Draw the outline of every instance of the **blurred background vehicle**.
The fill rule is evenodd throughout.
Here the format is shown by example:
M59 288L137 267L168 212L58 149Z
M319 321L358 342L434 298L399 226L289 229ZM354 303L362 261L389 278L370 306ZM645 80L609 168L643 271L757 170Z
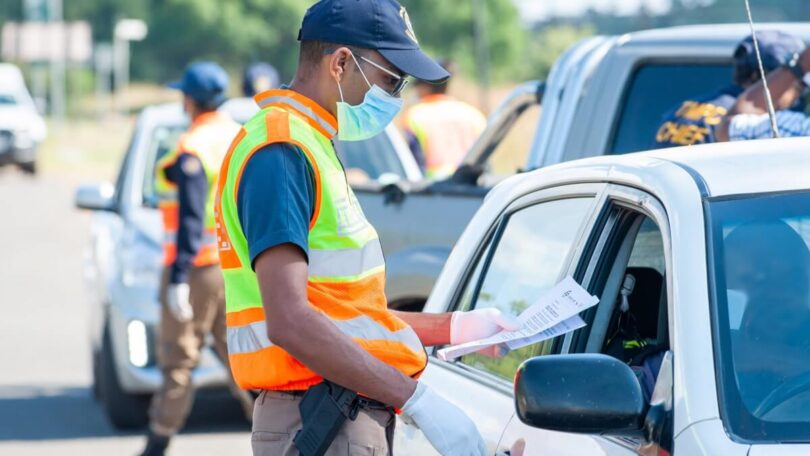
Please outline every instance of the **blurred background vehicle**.
M584 39L566 50L556 62L545 82L526 82L510 93L489 118L487 128L452 177L446 180L357 187L357 194L366 215L379 232L387 263L387 294L392 307L407 310L421 309L454 243L493 185L511 174L590 156L627 154L651 148L663 117L672 106L690 97L722 87L730 81L733 69L732 53L740 40L751 33L748 24L719 24L677 27L636 32L618 36L601 36ZM810 24L758 24L760 28L786 31L810 42ZM533 121L541 107L542 115L528 130L533 138L523 149L515 150L515 135L527 135L525 120ZM431 223L413 223L427 219Z
M494 307L515 317L566 276L571 276L601 301L581 314L587 327L513 351L499 358L472 353L448 362L437 358L438 347L428 349L430 363L420 379L463 410L476 422L492 453L507 451L514 456L550 453L557 455L774 455L807 453L810 392L810 334L805 330L810 318L810 199L808 137L705 145L575 161L511 177L494 188L457 243L424 309L431 313ZM402 421L398 423L396 448L406 454L434 454L422 434ZM785 166L762 172L774 159Z
M93 367L93 391L102 404L111 422L120 429L145 426L150 395L160 386L160 374L155 357L155 337L159 316L158 290L162 256L162 223L157 208L154 178L156 162L177 143L188 122L178 102L146 107L139 116L135 130L115 183L81 185L76 194L76 206L94 211L85 271L91 293L89 300L92 307L90 333ZM399 132L390 126L385 133L361 142L336 143L337 150L352 182L388 182L421 178L421 173ZM194 384L200 388L225 387L227 374L209 345L204 351L199 367L194 372ZM241 124L258 110L252 99L242 98L227 101L221 108Z
M36 172L36 166L37 150L46 137L46 124L27 88L20 69L15 65L8 63L0 63L0 165L14 164L26 172L32 174Z

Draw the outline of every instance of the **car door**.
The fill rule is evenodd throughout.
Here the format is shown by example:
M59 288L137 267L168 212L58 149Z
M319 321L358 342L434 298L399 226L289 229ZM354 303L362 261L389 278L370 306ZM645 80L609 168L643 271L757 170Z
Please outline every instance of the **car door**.
M667 379L657 377L657 369L653 375L643 372L652 356L663 355L669 348L669 297L667 281L672 275L669 254L669 231L665 212L659 203L650 195L635 189L612 185L605 191L605 206L590 235L595 247L581 258L573 273L589 291L600 298L599 305L581 314L587 326L566 336L562 351L566 353L604 353L621 359L634 369L651 396L656 380L665 383ZM525 452L513 451L511 455L516 456L546 453L565 456L602 455L637 455L644 443L638 438L565 433L531 428L515 417L506 428L502 442L504 446L525 448ZM657 449L657 444L644 448L645 454ZM668 386L671 392L671 377Z
M540 191L518 199L508 206L494 222L472 256L468 270L459 281L453 297L447 304L446 311L493 307L515 316L567 274L574 258L578 256L598 203L598 196L601 184L567 186ZM561 345L556 338L513 351L500 358L494 358L479 354L472 354L447 362L438 359L434 351L430 352L429 366L420 380L459 407L476 423L491 452L495 452L503 431L514 414L512 383L516 370L522 361L531 357L559 352ZM401 422L395 446L403 454L435 454L419 431Z

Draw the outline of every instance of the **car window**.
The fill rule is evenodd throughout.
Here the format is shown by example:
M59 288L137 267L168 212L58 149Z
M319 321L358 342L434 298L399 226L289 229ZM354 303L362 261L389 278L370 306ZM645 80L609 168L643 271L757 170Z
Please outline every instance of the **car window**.
M635 71L627 90L622 109L609 153L614 154L621 154L649 149L654 146L655 136L663 121L664 116L687 99L721 89L732 82L732 69L730 64L670 64L656 63L642 66Z
M0 93L0 105L16 105L17 101L14 95L6 93Z
M489 157L487 164L489 173L496 177L504 177L512 175L523 169L526 165L528 153L540 118L540 105L533 105L526 109L514 123Z
M511 214L505 220L499 234L480 258L461 296L458 306L460 310L495 307L508 314L517 316L560 280L566 268L569 254L574 246L579 229L587 217L593 199L588 197L548 201L527 207ZM462 357L460 362L483 370L500 377L511 381L520 363L531 357L551 353L555 340L550 340L512 351L500 358L493 358L480 354L473 354Z
M394 147L386 133L382 133L363 141L335 141L335 147L349 177L354 177L353 182L360 182L364 180L379 180L381 176L388 175L406 179L405 171Z
M143 200L145 205L150 206L156 206L157 200L155 186L156 166L158 161L171 150L176 146L180 136L186 127L182 125L177 125L173 126L159 126L154 128L150 137L146 154L146 162L143 186Z

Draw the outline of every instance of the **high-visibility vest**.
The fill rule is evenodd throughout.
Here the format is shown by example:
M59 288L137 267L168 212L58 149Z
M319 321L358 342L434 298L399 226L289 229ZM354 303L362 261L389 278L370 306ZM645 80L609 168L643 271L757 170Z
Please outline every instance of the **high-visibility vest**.
M425 173L427 177L446 177L452 175L470 148L486 127L486 119L480 111L470 105L442 94L424 96L419 103L410 108L406 114L406 127L416 136L425 158Z
M208 181L203 236L199 250L191 263L195 266L206 266L216 264L220 261L217 250L214 211L215 190L222 161L233 139L241 127L226 114L215 111L199 115L191 125L188 131L181 136L176 147L159 160L156 166L155 188L158 198L158 206L161 212L164 226L164 236L163 245L165 266L173 264L177 253L177 236L179 225L179 205L176 185L167 179L165 171L176 163L182 154L195 155L200 161Z
M236 382L245 389L304 390L322 381L321 377L269 340L258 280L252 268L247 241L238 217L236 199L242 170L251 155L268 144L279 143L293 144L302 150L313 171L315 183L314 212L309 223L307 296L310 307L331 319L335 326L373 356L409 376L416 377L424 370L427 360L423 346L412 328L388 310L384 293L385 269L383 254L376 231L368 222L349 186L331 140L338 128L334 117L314 102L295 92L287 90L269 90L254 97L262 110L246 123L235 140L222 166L217 202L217 229L222 271L225 280L227 337L230 365Z

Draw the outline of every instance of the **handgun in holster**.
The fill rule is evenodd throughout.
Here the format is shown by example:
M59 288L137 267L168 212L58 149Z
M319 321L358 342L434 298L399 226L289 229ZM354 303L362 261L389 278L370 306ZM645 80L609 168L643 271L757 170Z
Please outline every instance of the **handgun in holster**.
M301 456L322 456L330 446L343 425L346 419L354 420L357 416L360 406L357 393L325 380L323 383L311 387L304 395L299 405L302 422L302 428L296 435L293 441Z

